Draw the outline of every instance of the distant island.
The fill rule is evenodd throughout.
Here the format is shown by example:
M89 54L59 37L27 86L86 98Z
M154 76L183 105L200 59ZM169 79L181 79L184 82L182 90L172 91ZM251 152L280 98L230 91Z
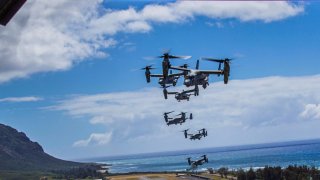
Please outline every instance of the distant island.
M102 175L96 171L100 169L101 165L93 163L82 163L62 160L49 155L50 154L45 153L41 145L36 142L31 141L24 132L19 132L15 129L4 124L0 124L0 178L9 179L39 179L39 178L47 175L52 177L61 178L68 178L66 177L76 178L97 177Z

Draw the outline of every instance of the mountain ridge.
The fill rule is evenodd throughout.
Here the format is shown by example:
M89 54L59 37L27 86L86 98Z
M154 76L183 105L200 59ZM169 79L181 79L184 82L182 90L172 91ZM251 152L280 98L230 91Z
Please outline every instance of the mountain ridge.
M42 146L38 143L30 140L25 133L17 131L17 130L9 126L0 123L0 170L25 171L39 171L69 169L88 165L88 163L81 163L69 161L62 160L54 157L44 152Z

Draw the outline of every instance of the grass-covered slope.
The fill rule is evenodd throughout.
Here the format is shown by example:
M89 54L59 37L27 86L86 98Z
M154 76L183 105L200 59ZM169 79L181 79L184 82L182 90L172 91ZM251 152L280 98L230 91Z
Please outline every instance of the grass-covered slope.
M66 169L74 167L84 166L85 164L67 161L61 160L53 157L49 155L44 152L42 147L36 142L32 142L23 132L19 132L15 129L5 125L0 124L0 170L11 171L41 171L62 169Z

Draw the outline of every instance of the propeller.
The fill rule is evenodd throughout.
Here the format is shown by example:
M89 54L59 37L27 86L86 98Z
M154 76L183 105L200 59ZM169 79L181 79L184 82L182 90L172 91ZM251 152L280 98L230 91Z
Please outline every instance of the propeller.
M173 59L189 59L192 57L190 56L180 56L172 55L170 54L170 50L167 50L162 53L164 54L160 56L156 56L159 58L165 58L170 59L168 58Z
M185 133L184 134L185 138L188 138L188 133L186 132L190 129L186 129L186 130L181 131Z
M199 156L203 158L206 163L208 163L208 159L206 155L201 155L203 156Z
M142 70L146 70L157 69L152 67L154 65L147 65L149 66L144 66L146 67L139 69Z
M163 115L167 115L175 111L171 111L169 112L164 112Z
M149 60L157 58L172 59L186 59L184 60L189 59L193 56L181 56L171 55L170 53L170 49L165 49L162 51L162 55L161 56L151 57L146 57L143 59Z
M203 60L215 62L219 63L218 71L219 70L221 70L221 64L225 62L231 62L229 61L234 60L234 58L230 58L218 59L212 58L202 57L201 59Z
M214 58L202 57L201 60L205 60L210 61L221 63L226 62L230 62L228 61L234 60L234 58L230 58L218 59Z
M188 160L188 164L191 165L192 161L191 162L191 157L187 157L189 158L185 158Z

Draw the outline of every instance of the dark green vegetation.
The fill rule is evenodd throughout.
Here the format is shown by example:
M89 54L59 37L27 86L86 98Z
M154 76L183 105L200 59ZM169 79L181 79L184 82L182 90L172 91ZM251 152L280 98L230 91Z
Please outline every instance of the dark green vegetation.
M264 168L255 170L251 169L247 171L245 171L241 169L236 172L230 172L230 174L232 174L237 177L238 180L250 180L261 179L270 180L268 179L277 180L310 180L308 179L316 180L320 180L320 170L316 169L315 167L301 166L288 166L287 168L275 167L271 167L267 166Z
M56 158L51 156L44 152L42 147L36 142L32 142L23 132L19 132L15 129L5 125L0 124L0 179L39 179L39 177L44 176L69 177L77 178L96 177L101 176L95 171L100 168L100 165L95 164L81 163L62 160Z

